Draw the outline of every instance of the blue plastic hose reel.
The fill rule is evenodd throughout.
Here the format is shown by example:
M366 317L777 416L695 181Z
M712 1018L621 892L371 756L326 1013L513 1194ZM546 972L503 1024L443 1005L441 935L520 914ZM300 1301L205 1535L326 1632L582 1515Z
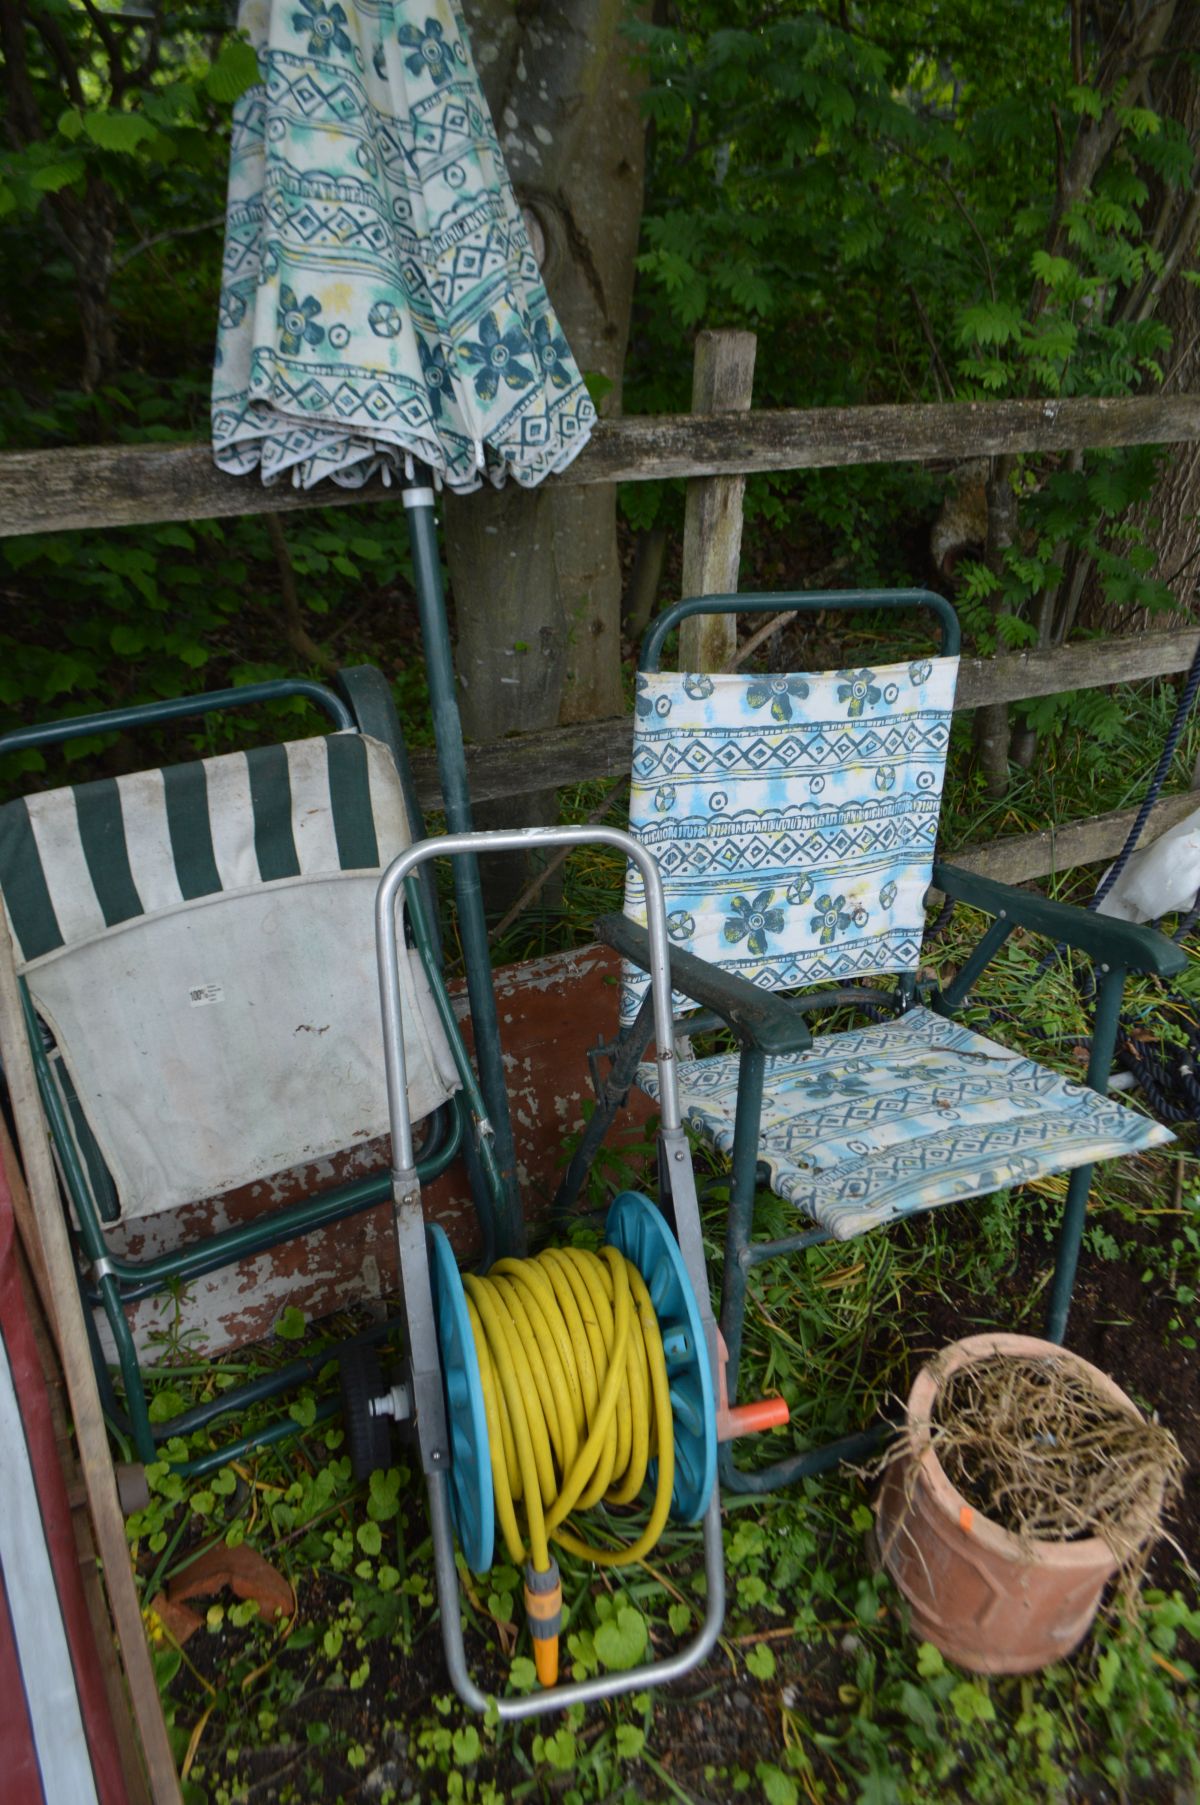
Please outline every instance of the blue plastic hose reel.
M674 1424L675 1474L670 1515L679 1522L694 1523L702 1519L715 1483L717 1455L716 1412L712 1375L697 1303L679 1245L661 1211L643 1194L627 1191L615 1198L606 1218L606 1240L632 1262L646 1283L662 1335Z
M484 1573L492 1566L495 1541L495 1507L488 1432L479 1365L462 1280L446 1233L435 1224L427 1228L434 1305L450 1445L450 1504L452 1521L464 1556L473 1572Z
M606 1240L634 1264L646 1284L662 1335L674 1427L675 1473L670 1515L677 1521L693 1523L702 1519L715 1483L717 1451L715 1396L701 1319L681 1251L662 1213L645 1195L625 1191L614 1200L606 1220ZM439 1226L427 1228L433 1295L450 1443L450 1496L452 1521L465 1558L474 1572L486 1572L492 1564L495 1542L495 1508L487 1426L480 1371L462 1282L448 1238ZM651 1461L652 1478L658 1462Z

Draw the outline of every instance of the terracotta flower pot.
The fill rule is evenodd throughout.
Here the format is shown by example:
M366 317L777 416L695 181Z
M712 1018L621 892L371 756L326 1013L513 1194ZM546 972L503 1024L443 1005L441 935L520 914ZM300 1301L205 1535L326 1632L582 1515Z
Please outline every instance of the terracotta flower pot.
M937 1395L951 1373L971 1362L995 1355L1061 1358L1086 1373L1112 1402L1141 1420L1141 1412L1110 1378L1086 1361L1047 1341L997 1332L971 1337L950 1345L917 1375L907 1405L908 1448L887 1466L875 1507L880 1547L885 1566L910 1605L913 1631L959 1665L979 1673L1024 1673L1071 1654L1086 1635L1117 1562L1107 1543L1098 1537L1071 1541L1024 1541L976 1511L949 1481L930 1443L930 1426Z

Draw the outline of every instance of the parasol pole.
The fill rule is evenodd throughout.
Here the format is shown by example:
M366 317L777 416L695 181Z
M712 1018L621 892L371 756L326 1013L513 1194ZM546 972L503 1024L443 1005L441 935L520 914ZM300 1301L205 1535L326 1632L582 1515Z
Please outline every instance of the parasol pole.
M444 596L431 475L418 463L413 480L404 482L403 493L413 558L414 579L431 702L439 778L444 801L447 830L453 835L473 831L464 746ZM524 1218L516 1180L514 1145L491 969L491 960L477 859L474 854L457 854L451 861L480 1084L488 1111L496 1161L505 1188L494 1221L496 1257L520 1257L524 1251Z

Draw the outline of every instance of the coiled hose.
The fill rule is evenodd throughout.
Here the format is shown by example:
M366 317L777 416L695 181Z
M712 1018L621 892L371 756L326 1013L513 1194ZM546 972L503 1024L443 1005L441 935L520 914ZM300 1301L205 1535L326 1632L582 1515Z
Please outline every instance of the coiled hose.
M485 1277L466 1275L464 1282L484 1398L497 1519L513 1564L525 1566L525 1598L538 1674L543 1686L556 1683L562 1590L549 1541L601 1566L617 1566L639 1561L654 1547L668 1517L675 1475L673 1418L662 1336L647 1286L637 1268L612 1246L597 1254L577 1248L550 1248L531 1260L500 1260ZM654 1457L658 1462L653 1505L645 1528L632 1544L616 1550L591 1546L562 1526L570 1512L604 1501L620 1506L638 1497Z

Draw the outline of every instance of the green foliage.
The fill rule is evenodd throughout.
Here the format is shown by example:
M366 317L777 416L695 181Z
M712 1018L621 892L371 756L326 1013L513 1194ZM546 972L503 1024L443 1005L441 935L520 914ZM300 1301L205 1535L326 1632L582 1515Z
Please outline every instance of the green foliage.
M36 0L24 26L25 65L10 59L0 77L11 132L0 150L0 259L11 274L0 298L5 380L0 383L0 449L100 443L147 444L206 435L232 104L258 76L255 55L206 4L156 8L154 21ZM317 675L282 607L280 557L263 521L247 518L31 537L0 542L0 577L6 603L0 633L0 728L304 671ZM401 616L411 567L404 522L394 508L315 512L287 520L285 532L307 632L328 639L331 659L379 658L375 619ZM27 753L0 768L4 786L49 772L59 782L86 766L106 772L122 755L109 738L93 736L46 755ZM259 729L214 721L148 740L149 758L167 746L176 757L221 750ZM274 736L314 731L318 718L303 705L277 707L264 726ZM401 701L424 737L424 682L414 666L401 688ZM386 662L401 669L409 662L392 639ZM359 619L357 638L344 624Z
M1161 381L1172 339L1154 313L1154 283L1164 269L1158 209L1183 197L1192 178L1183 123L1122 99L1129 70L1098 27L1077 46L1086 79L1077 80L1068 9L1050 0L1013 9L1008 0L957 0L932 15L912 0L872 0L860 7L761 10L745 1L689 0L667 24L637 26L632 35L649 77L651 144L634 359L626 391L638 407L686 407L691 328L729 325L757 330L756 406L807 406L893 400L1126 395ZM1063 567L1088 561L1108 602L1137 609L1168 604L1166 589L1145 579L1151 559L1138 535L1122 536L1114 523L1151 490L1156 459L1144 452L1091 454L1080 470L1029 458L1018 472L1020 531L997 589L966 583L969 622L980 651L1019 647L1074 624ZM868 471L799 478L787 485L794 532L816 524L856 581L923 571L897 571L896 524L922 507L921 491ZM1091 179L1068 180L1076 133L1103 137ZM626 509L640 526L644 499Z
M0 541L0 575L11 604L0 630L0 728L289 675L325 675L290 647L282 618L279 562L264 520L248 517L104 532L48 534ZM380 658L378 642L346 635L343 624L372 603L394 618L397 634L405 629L405 574L411 570L405 522L383 506L349 512L318 510L287 520L285 536L311 630L329 629L341 663ZM222 751L256 731L287 738L321 730L325 718L301 699L274 704L248 725L245 717L211 717L141 741L147 763L165 745L178 757ZM45 752L28 751L0 762L0 780L11 782L25 773L53 772L62 782L82 760L103 760L115 743L113 736L89 736ZM410 740L419 743L429 736L422 672L398 647L387 662L400 665L399 701Z

